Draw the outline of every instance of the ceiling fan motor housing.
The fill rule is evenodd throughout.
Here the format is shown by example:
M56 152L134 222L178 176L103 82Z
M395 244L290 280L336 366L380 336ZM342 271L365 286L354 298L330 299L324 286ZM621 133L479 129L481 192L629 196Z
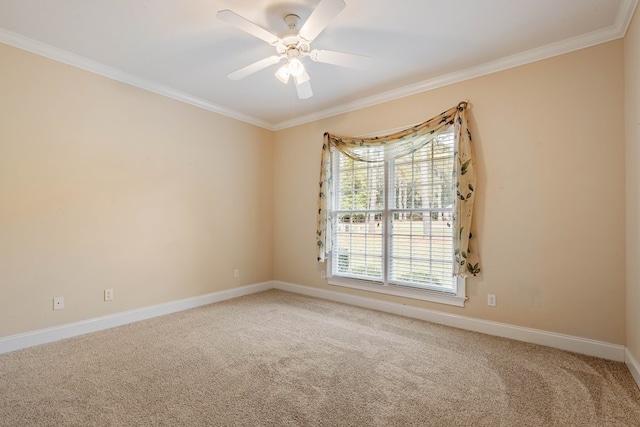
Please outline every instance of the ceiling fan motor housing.
M310 52L310 45L299 37L299 31L298 27L300 22L300 16L293 14L289 14L284 17L284 20L288 27L288 29L278 34L280 40L276 47L278 53L288 58L299 58Z

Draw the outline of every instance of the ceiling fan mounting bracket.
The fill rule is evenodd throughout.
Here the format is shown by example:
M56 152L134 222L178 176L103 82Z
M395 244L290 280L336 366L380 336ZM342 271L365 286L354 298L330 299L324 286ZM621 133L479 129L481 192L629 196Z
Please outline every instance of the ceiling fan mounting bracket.
M283 18L289 29L293 30L297 30L299 26L300 21L300 17L298 15L294 14L288 14Z

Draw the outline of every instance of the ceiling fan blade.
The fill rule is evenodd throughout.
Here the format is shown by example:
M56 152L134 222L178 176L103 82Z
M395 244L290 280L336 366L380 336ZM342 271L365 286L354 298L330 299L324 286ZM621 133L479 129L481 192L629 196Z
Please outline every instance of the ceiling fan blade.
M303 70L302 74L298 75L300 76L295 76L296 85L299 85L310 80L310 77L306 70Z
M299 36L309 43L313 41L326 27L346 6L343 0L321 0L317 7L311 14L300 30L299 32Z
M313 94L310 83L310 79L307 79L298 83L297 78L296 80L296 88L299 100L300 99L307 99L314 95Z
M263 69L271 65L278 63L282 57L274 55L266 58L244 67L240 69L229 74L227 77L232 80L239 80L247 76Z
M315 49L310 52L309 56L312 60L318 62L364 70L370 65L371 58L367 56L353 54L341 52Z
M250 21L230 10L222 10L217 12L217 19L232 25L245 32L267 42L272 45L276 44L280 41L278 37L265 29Z

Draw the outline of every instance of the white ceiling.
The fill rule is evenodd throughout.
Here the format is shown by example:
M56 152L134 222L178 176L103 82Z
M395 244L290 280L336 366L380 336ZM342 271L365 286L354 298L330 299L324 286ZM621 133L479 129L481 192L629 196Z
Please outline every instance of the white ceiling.
M344 0L347 6L312 43L312 47L367 55L372 58L370 67L364 71L305 61L315 96L299 101L292 81L286 86L273 77L277 64L238 81L227 80L227 74L275 53L275 49L266 43L216 19L217 10L229 9L277 34L287 28L281 17L293 12L305 20L320 0L0 0L0 42L18 47L269 129L279 129L418 92L622 37L639 0Z

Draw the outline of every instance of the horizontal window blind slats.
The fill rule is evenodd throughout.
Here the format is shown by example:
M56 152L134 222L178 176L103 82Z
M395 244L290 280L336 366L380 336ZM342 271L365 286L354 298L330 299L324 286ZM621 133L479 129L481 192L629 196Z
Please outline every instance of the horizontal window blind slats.
M332 267L334 274L346 277L378 281L423 289L438 289L450 291L454 287L452 278L453 238L451 226L453 213L454 193L452 186L454 161L453 132L445 132L410 155L384 162L384 147L364 147L355 151L377 162L359 162L337 153L334 171L334 226ZM385 188L389 189L389 194L385 194Z

